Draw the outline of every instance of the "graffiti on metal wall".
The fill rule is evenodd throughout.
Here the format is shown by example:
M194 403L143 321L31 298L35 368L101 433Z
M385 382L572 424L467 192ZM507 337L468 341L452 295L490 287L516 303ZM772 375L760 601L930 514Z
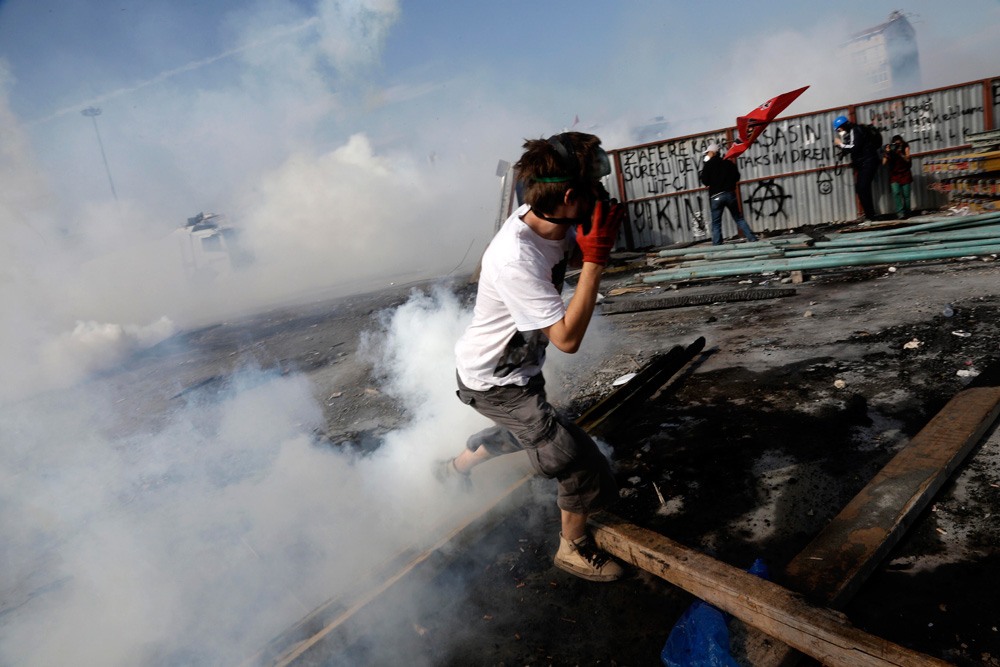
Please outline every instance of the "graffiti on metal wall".
M828 132L824 141L824 124L818 121L808 121L790 122L776 123L769 126L750 149L737 158L737 166L742 170L756 167L777 166L785 167L787 171L797 171L821 167L831 163L836 157L833 144Z
M674 141L660 144L623 150L619 153L622 177L630 199L673 193L702 187L699 178L700 163L705 149L712 142L722 143L723 137L704 136L698 138Z
M696 195L680 195L672 197L660 198L630 203L629 211L632 228L639 233L648 232L672 236L676 233L686 229L692 232L696 232L697 219L696 212L701 214L704 220L704 211L702 199Z
M982 127L984 108L982 104L965 105L959 101L945 105L936 104L932 96L919 99L910 98L888 102L886 106L869 108L861 122L871 123L882 129L886 142L895 134L903 136L915 151L925 151L951 147L964 142L964 135L973 131L969 126L972 119L978 117L976 127Z
M783 186L771 179L756 182L750 196L744 200L755 217L776 217L781 214L788 218L788 214L784 209L785 201L792 198L792 195L786 194Z
M879 128L886 143L897 133L909 142L914 154L953 150L966 144L966 134L996 127L996 119L987 124L989 116L1000 116L1000 77L988 80L902 96L876 102L856 104L774 121L736 161L742 180L739 190L747 216L768 219L774 228L824 221L849 214L853 200L850 159L839 155L832 126L833 117L847 114L860 123L870 123ZM733 129L616 150L621 188L618 196L629 205L630 220L634 230L645 238L657 240L682 238L695 231L699 213L704 219L707 202L699 175L706 146L716 142L726 151L725 135Z
M820 195L826 196L832 194L833 190L833 174L828 170L815 172L817 173L817 188Z

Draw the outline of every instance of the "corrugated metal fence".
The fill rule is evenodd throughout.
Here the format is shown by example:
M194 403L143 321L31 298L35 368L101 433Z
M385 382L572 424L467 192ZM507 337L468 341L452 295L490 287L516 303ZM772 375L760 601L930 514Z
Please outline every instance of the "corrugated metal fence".
M948 203L945 194L928 189L931 180L922 173L923 160L962 154L970 148L964 134L996 129L1000 113L1000 77L775 120L737 162L742 178L738 192L743 213L754 230L781 230L807 225L855 219L861 213L853 190L854 174L846 160L839 160L833 142L832 120L842 114L859 123L871 123L881 128L886 142L899 133L910 145L913 158L913 205L915 209L936 209ZM627 202L629 217L619 239L618 248L640 248L693 240L696 229L696 212L700 212L706 228L711 218L706 189L701 185L698 174L705 146L714 142L727 146L737 130L733 127L611 151L614 170L607 187L619 200ZM874 183L875 204L882 214L894 211L886 168L882 170ZM508 168L503 178L498 228L514 206L513 176ZM737 232L728 213L723 217L723 233L728 237Z
M853 188L854 175L847 160L839 160L833 142L832 120L842 114L859 123L871 123L882 129L885 142L898 133L910 144L913 157L913 208L932 209L946 205L945 195L928 189L929 182L922 172L922 159L961 154L969 149L965 134L996 128L996 120L1000 115L1000 77L785 118L774 121L750 148L736 159L742 178L738 191L744 215L754 230L776 230L857 218L860 212ZM730 128L611 151L615 170L612 193L628 204L629 220L619 240L619 247L640 248L693 240L696 227L695 212L700 212L706 225L711 219L706 188L700 184L698 172L705 147L713 141L728 146L737 129ZM876 179L874 189L877 208L883 213L894 212L886 167ZM724 215L723 232L727 237L737 233L729 215Z

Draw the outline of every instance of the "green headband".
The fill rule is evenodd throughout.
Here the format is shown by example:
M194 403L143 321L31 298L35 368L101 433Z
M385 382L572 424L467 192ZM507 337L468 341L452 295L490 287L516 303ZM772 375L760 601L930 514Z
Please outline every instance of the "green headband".
M552 183L567 182L573 180L573 177L569 176L558 176L554 177L543 177L532 179L537 182L546 183Z

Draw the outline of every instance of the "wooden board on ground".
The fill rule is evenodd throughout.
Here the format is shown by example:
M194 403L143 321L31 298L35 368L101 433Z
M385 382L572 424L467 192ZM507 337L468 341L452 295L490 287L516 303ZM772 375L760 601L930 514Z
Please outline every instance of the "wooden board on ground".
M791 589L800 592L814 602L837 609L842 609L930 502L935 494L987 432L1000 414L1000 364L994 364L971 386L958 393L848 504L806 548L790 562L781 581ZM796 657L790 649L753 632L747 638L748 657L756 667L774 667L794 664Z
M635 299L611 302L607 301L603 302L597 312L603 315L620 314L662 309L694 306L725 302L753 301L793 296L797 291L793 288L768 288L766 289L753 289L731 290L725 292L644 299Z
M700 337L686 348L677 345L666 354L658 356L648 364L631 380L579 417L576 421L579 426L592 435L599 435L605 432L620 418L656 393L674 375L690 362L705 346L705 337Z
M651 573L685 590L831 667L945 667L948 663L897 645L854 628L843 615L831 610L813 606L791 591L682 545L654 532L635 526L607 513L601 513L591 518L594 539L601 548L636 567Z

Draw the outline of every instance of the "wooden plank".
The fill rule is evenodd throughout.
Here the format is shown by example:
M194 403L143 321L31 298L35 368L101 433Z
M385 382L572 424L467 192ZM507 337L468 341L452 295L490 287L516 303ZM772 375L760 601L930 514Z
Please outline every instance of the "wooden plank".
M656 357L631 380L580 416L575 422L590 434L596 436L605 432L619 419L645 401L665 385L667 381L691 361L705 346L705 337L700 337L686 348L677 345L666 354Z
M826 604L839 608L856 593L857 589L928 505L936 493L981 439L1000 414L1000 387L975 387L961 391L871 480L827 526L787 567L785 580L790 587Z
M813 606L791 591L679 544L657 533L630 524L608 513L602 513L590 518L594 539L600 547L626 562L662 578L831 667L945 667L948 663L902 647L854 628L842 614L829 609Z
M807 547L790 562L780 582L805 595L814 602L837 609L842 609L931 501L934 495L962 462L1000 415L1000 386L970 386L957 394L848 504ZM747 655L755 667L786 667L796 662L797 656L786 646L775 644L755 631L747 637ZM983 373L981 385L998 384L987 380L1000 372L995 365Z
M724 292L684 296L635 299L602 303L598 312L602 315L621 314L663 309L695 306L726 302L754 301L792 296L796 294L796 290L791 288L768 288L751 290L731 290Z

